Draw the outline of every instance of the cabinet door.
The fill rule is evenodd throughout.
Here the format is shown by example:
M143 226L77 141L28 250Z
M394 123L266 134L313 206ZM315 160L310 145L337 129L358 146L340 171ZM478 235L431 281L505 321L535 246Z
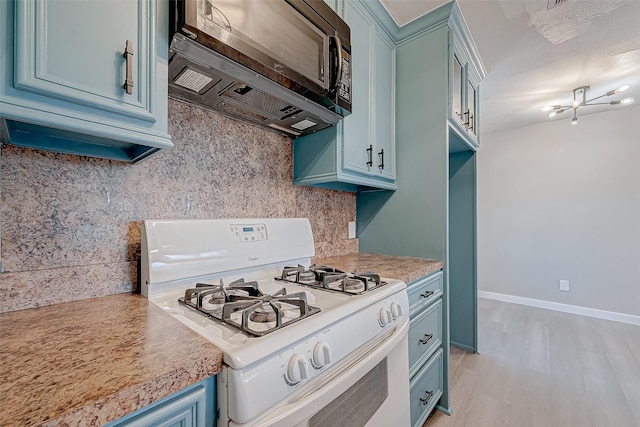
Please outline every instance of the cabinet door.
M352 113L343 120L343 169L359 173L370 174L373 169L370 165L377 166L371 132L371 116L372 111L370 70L372 54L372 40L375 29L369 20L354 2L349 1L344 4L345 22L350 26L351 32L352 58Z
M153 64L153 36L152 32L155 13L152 2L148 0L125 1L45 0L24 0L16 2L16 57L14 81L16 88L38 94L151 122L157 121L151 111L150 94L155 86L156 72L150 68ZM130 95L123 86L129 69L129 79L133 85ZM128 55L124 56L126 47L129 40Z
M174 147L168 134L167 61L167 23L168 3L154 0L132 0L120 1L98 0L85 1L71 0L22 0L18 1L0 1L0 44L3 48L0 54L0 107L2 112L0 140L14 145L70 154L84 155L136 163L163 148ZM133 86L129 95L123 86L129 67ZM123 56L128 40L129 44L129 63Z
M463 109L463 67L458 56L454 54L453 61L453 70L452 93L452 117L462 123Z
M215 426L215 412L216 386L215 377L210 377L136 411L108 424L104 427L146 427L150 426L161 427L210 427Z
M478 86L480 79L477 70L472 61L469 52L463 47L461 42L455 34L450 34L451 40L452 52L451 56L450 87L451 92L450 107L450 121L455 128L458 129L465 142L472 147L478 147L479 100L478 93Z
M394 117L395 108L394 83L395 54L393 47L380 31L376 30L374 41L374 66L373 70L375 87L373 92L375 97L374 102L375 115L374 126L375 132L374 136L375 142L374 162L373 166L374 172L390 179L395 179L395 140Z

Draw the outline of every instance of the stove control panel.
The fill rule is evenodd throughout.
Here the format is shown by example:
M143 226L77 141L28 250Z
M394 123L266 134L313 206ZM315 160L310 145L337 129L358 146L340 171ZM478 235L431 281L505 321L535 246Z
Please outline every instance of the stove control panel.
M245 242L251 242L262 241L267 240L267 232L265 224L234 224L230 226L230 232L232 241Z
M378 348L393 334L395 327L408 328L409 301L406 291L392 282L390 287L381 291L354 297L314 290L319 307L323 296L333 304L326 303L328 309L270 335L256 339L260 345L246 347L247 352L265 353L264 345L272 343L280 348L273 352L269 352L256 363L252 363L242 368L225 370L230 407L228 412L236 414L247 410L243 402L252 401L251 412L260 413L268 411L279 403L293 398L294 393L312 390L335 373L347 372ZM302 399L307 394L301 394L295 399ZM305 329L315 331L307 335ZM347 301L339 304L333 300ZM249 422L252 418L248 417L243 422Z

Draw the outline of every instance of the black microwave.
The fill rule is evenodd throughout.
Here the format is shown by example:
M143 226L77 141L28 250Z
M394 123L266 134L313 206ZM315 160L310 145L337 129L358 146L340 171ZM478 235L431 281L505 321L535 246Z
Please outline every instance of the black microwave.
M334 125L351 112L351 55L350 28L323 0L175 0L170 3L170 16L171 40L169 60L169 90L170 96L295 136L312 132Z

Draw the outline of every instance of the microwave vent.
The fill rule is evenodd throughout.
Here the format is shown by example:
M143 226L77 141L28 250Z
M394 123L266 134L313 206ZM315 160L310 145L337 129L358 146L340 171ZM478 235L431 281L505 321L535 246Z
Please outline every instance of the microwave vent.
M289 109L290 105L278 99L259 90L240 83L237 83L229 89L224 91L223 95L247 106L247 108L260 111L268 115L273 115L273 117L280 117L282 111L286 111Z
M292 128L302 131L317 125L319 123L309 120L310 119L305 119L291 125Z
M224 114L290 136L297 136L309 133L337 124L343 115L300 94L212 49L179 33L175 33L169 50L170 58L168 66L169 88L169 97Z
M200 73L192 68L186 67L173 82L178 85L193 91L199 93L214 80L210 77Z

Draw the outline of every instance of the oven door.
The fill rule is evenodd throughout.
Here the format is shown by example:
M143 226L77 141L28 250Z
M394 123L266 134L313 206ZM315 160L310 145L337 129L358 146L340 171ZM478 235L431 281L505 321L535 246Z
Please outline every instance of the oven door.
M333 367L306 388L301 390L284 405L254 422L242 425L231 422L230 426L290 427L383 426L406 427L410 425L408 362L408 344L407 337L409 321L406 317L398 323L395 329L389 331L366 347Z

